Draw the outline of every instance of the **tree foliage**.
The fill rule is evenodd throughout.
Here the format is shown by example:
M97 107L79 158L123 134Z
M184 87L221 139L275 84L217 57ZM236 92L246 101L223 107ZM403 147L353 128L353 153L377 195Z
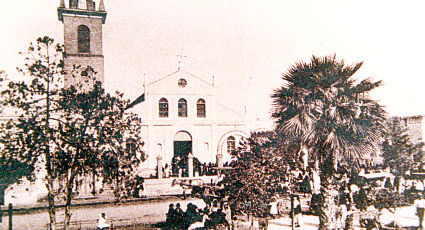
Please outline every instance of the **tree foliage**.
M241 147L233 152L235 159L231 164L232 170L227 172L223 180L225 191L224 195L228 197L229 202L234 212L243 213L260 217L264 217L268 213L267 209L269 204L276 195L282 195L286 192L283 188L284 181L292 179L290 172L291 166L285 153L278 151L280 145L277 144L275 135L272 132L263 134L254 134L243 143Z
M123 100L123 94L119 93L112 95L106 93L99 82L95 78L95 71L90 67L75 66L71 73L73 77L82 76L86 79L67 88L62 87L64 73L63 66L63 46L54 43L53 39L46 37L37 39L36 45L31 44L27 54L25 67L20 70L24 75L25 79L18 82L10 81L2 93L2 104L14 111L15 117L2 126L0 140L4 146L1 152L1 159L19 162L29 165L34 169L41 164L44 169L49 205L51 229L55 222L55 201L60 195L64 195L66 207L65 223L69 224L71 214L69 210L73 197L78 193L77 177L90 175L103 178L106 183L115 183L116 194L120 197L127 196L125 186L136 178L134 171L140 161L144 161L144 153L140 150L143 143L140 139L140 120L137 115L124 111L130 100ZM63 182L64 186L53 187L55 179Z
M372 155L379 150L385 118L385 111L378 103L370 98L369 93L374 89L382 85L382 81L373 82L370 78L358 82L353 76L362 66L362 62L351 65L346 65L343 60L338 60L335 55L321 58L313 56L309 63L299 62L292 66L282 77L285 82L282 86L276 89L272 95L274 106L273 116L276 121L276 132L290 137L294 141L299 143L300 151L305 148L310 161L314 161L320 170L322 194L320 224L320 229L333 229L332 216L335 211L334 197L338 194L338 182L335 176L338 165L360 166L366 160L370 160Z
M282 77L285 82L283 86L275 90L272 96L274 104L273 116L276 120L277 126L277 133L283 133L297 139L309 148L315 148L308 152L321 162L329 158L338 162L347 161L357 164L378 148L385 115L383 108L375 101L369 98L368 93L381 85L382 81L373 82L368 78L357 83L353 76L362 66L362 62L347 66L343 60L339 61L334 55L321 58L313 56L310 63L300 62L293 66Z
M128 105L129 101L123 99L123 94L117 92L115 95L107 94L101 86L100 82L95 82L91 91L85 91L72 87L61 92L59 105L62 112L58 121L58 131L55 140L59 140L63 147L58 151L65 154L55 161L63 174L71 170L77 170L76 173L80 175L93 173L97 176L101 176L104 180L107 183L116 185L118 177L119 182L127 182L132 180L136 177L133 173L140 162L145 160L145 156L141 148L143 143L140 137L140 120L136 114L126 112L125 109ZM125 197L129 194L121 194L117 192L118 197ZM92 76L90 68L83 71L89 72L88 76ZM125 186L121 183L118 183L122 186L113 186L116 188ZM73 161L68 161L71 159L76 159Z
M55 100L59 93L60 76L63 72L63 46L54 43L53 39L46 37L37 39L35 44L31 43L25 55L25 63L24 68L17 68L26 78L21 81L6 81L7 84L1 93L2 99L2 105L13 111L14 118L9 120L2 124L2 130L0 139L3 145L2 156L6 159L12 159L34 167L37 162L45 160L46 181L46 185L48 192L49 214L52 225L55 223L55 209L53 189L53 182L51 161L50 140L52 132L51 121L50 119L52 108L56 102Z
M398 174L402 174L408 170L414 168L415 164L421 160L423 153L422 148L424 144L422 142L416 144L412 143L408 134L408 127L403 124L403 120L400 118L394 117L388 120L385 135L385 140L382 144L382 156L384 161L384 165L389 167Z
M34 169L28 162L16 160L17 159L12 158L5 154L0 154L0 185L4 188L11 184L19 182L21 178L26 177L30 179L33 177L33 173ZM4 83L8 80L7 74L3 71L0 70L0 92L6 87L2 87ZM0 117L0 130L5 130L7 125L7 120L5 117L3 118ZM4 106L0 104L0 116L4 115ZM0 144L0 149L3 149L4 145L1 141ZM2 189L0 192L3 192Z

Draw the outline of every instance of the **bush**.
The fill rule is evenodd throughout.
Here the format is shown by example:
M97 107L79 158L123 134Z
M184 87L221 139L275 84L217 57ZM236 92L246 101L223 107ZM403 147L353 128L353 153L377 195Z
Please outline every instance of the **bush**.
M394 192L387 190L381 190L374 193L371 197L372 203L376 209L381 210L385 208L389 209L390 208L396 208L407 204L408 202L406 198L402 195L396 192Z

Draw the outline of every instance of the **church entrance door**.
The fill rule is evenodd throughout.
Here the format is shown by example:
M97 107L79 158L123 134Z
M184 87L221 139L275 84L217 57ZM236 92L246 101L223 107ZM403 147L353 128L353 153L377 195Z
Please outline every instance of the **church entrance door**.
M191 151L192 149L192 141L174 141L174 157L178 156L183 157L187 157Z
M192 138L190 134L188 132L184 131L180 131L175 134L173 145L174 143L174 155L172 161L172 170L174 175L188 176L188 156L192 151Z

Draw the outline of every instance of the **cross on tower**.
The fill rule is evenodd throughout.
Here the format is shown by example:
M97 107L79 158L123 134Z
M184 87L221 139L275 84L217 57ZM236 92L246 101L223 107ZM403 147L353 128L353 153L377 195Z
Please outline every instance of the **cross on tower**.
M177 55L178 59L178 63L179 67L178 65L178 70L181 70L179 69L184 68L185 60L187 57L188 56L182 55Z

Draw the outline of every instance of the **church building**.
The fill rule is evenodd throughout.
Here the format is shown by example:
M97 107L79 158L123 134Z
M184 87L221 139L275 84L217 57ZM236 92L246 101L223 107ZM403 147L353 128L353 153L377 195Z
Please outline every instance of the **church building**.
M242 137L247 137L249 132L245 120L245 115L217 102L216 89L213 78L208 79L194 75L180 66L177 71L164 77L157 77L151 81L145 80L144 91L131 105L131 111L137 113L143 120L142 132L144 143L144 150L148 157L141 167L141 175L150 175L155 174L155 169L160 163L162 167L172 164L173 158L186 158L190 155L197 159L200 163L219 162L226 162L231 160L230 154L238 145ZM73 66L92 67L97 73L95 79L104 83L104 60L102 44L102 27L105 23L107 14L103 0L99 0L98 7L93 0L71 0L67 2L61 0L58 10L58 18L64 24L65 67L66 74L65 81L65 87L75 84L83 80L85 76L71 76Z
M135 102L132 110L142 118L142 133L145 144L145 150L148 156L147 160L143 165L145 169L154 170L159 160L163 159L163 167L172 163L174 158L187 158L189 154L198 159L200 163L219 162L223 163L231 160L231 152L236 148L243 137L248 137L249 132L245 119L245 115L227 107L218 102L213 78L205 79L197 76L180 67L177 71L166 76L144 84L144 92Z

